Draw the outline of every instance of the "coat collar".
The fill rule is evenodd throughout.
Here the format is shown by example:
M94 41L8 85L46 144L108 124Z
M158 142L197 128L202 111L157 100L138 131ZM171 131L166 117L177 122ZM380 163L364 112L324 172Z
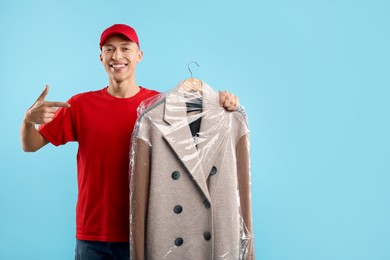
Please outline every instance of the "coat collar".
M217 157L221 155L221 145L226 136L228 128L227 112L219 105L219 98L218 93L214 92L206 83L202 82L202 92L203 112L193 116L187 116L187 111L186 102L194 98L193 94L183 91L181 83L174 89L166 95L164 113L164 120L169 124L169 128L164 131L164 137L193 178L208 200L210 201L210 196L207 185L207 179ZM196 145L190 131L189 124L198 118L201 117L201 124L198 145Z

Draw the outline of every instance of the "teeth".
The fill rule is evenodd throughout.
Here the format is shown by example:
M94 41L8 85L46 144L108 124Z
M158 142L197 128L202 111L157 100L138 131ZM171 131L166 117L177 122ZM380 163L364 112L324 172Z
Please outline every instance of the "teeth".
M114 68L122 68L126 66L125 64L120 64L116 65L110 65Z

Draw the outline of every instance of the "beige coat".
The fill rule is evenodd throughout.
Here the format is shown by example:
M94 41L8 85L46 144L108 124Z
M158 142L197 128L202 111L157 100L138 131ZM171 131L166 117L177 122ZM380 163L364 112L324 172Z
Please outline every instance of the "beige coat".
M225 259L254 259L253 236L251 208L249 153L249 131L244 111L228 112L219 106L218 95L203 81L203 112L193 117L188 117L185 103L188 99L187 94L182 93L180 85L141 114L134 132L131 156L131 196L130 239L132 259L137 260L187 259L192 260ZM201 125L198 141L193 139L188 124L201 115Z

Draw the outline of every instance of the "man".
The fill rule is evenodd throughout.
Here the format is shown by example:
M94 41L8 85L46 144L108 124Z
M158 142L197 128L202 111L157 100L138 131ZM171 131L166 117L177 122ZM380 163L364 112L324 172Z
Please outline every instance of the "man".
M72 97L66 102L56 102L44 101L49 89L47 85L37 100L26 112L21 128L21 140L24 151L34 152L38 150L49 142L57 146L72 141L77 141L79 146L77 157L78 181L78 198L76 212L76 259L129 259L129 186L128 182L129 146L134 125L137 118L136 109L142 101L159 93L136 85L135 73L137 63L141 62L143 56L137 35L134 29L127 25L121 24L116 24L103 31L100 40L100 60L108 75L109 85L104 89L79 94ZM227 92L220 92L220 103L228 110L234 110L237 106L237 97ZM36 130L35 124L41 125Z

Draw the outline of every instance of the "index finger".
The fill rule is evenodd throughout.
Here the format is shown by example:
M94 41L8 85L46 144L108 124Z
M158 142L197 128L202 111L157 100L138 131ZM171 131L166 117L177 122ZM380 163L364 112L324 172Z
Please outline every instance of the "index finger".
M70 104L69 103L61 102L46 102L46 105L50 107L60 107L69 108L70 106Z

